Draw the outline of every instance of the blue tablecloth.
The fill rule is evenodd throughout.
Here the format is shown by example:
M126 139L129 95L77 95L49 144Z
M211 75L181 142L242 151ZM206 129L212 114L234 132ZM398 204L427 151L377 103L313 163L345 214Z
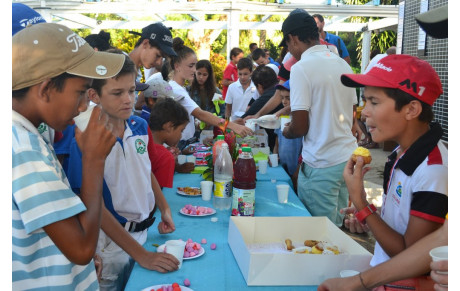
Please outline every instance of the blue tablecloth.
M270 181L274 180L278 183L279 182L285 182L291 186L291 188L293 188L293 184L291 178L283 168L281 165L276 166L278 167L274 167L268 166L266 174L262 174L258 171L257 170L256 177L257 181L267 181L272 182Z
M176 193L177 187L192 186L198 186L202 178L197 174L175 174L173 189L164 188L163 191L171 208L176 228L174 233L162 235L158 233L156 226L160 220L158 211L156 212L157 222L149 229L147 242L143 246L150 251L156 251L154 244L160 245L171 239L181 239L186 240L190 238L194 241L199 242L204 238L208 241L204 246L205 254L198 258L184 261L180 270L164 274L142 268L136 262L125 290L141 290L150 286L161 284L169 284L176 282L183 286L184 279L188 278L191 282L190 288L196 291L207 290L275 290L316 290L317 286L288 286L248 287L227 242L230 210L218 210L215 215L203 217L191 217L182 215L178 212L184 205L188 204L212 207L212 201L202 201L201 196L195 197L186 197ZM288 204L277 203L276 184L258 179L256 186L256 193L255 216L311 216L291 188L289 192ZM212 242L217 245L216 251L209 248ZM218 217L218 222L212 222L211 217Z

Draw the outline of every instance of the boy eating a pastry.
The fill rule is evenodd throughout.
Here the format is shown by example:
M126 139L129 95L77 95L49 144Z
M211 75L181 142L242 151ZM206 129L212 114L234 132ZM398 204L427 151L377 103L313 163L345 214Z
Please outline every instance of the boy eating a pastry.
M448 207L448 183L447 150L441 140L443 132L440 125L432 121L433 117L432 106L442 92L442 86L439 77L435 71L427 62L408 55L391 55L382 59L367 74L343 74L340 79L344 85L350 87L364 87L365 107L362 112L366 118L370 133L374 142L395 141L399 145L390 155L384 171L384 193L381 214L377 214L375 206L367 202L363 184L363 177L367 170L362 157L358 157L356 164L351 157L344 170L344 176L351 200L356 209L355 217L371 230L377 241L371 262L372 266L382 263L406 249L425 236L440 228L444 222ZM394 285L409 287L420 286L429 286L434 282L428 277L422 276L392 283Z

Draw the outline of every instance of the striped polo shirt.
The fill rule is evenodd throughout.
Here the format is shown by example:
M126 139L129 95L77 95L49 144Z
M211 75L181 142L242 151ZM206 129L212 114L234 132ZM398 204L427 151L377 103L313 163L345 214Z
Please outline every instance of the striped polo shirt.
M93 261L84 266L74 264L68 260L56 246L44 230L43 227L58 221L66 219L86 210L86 208L78 196L71 191L69 184L51 145L46 142L33 124L13 110L12 115L12 265L12 290L46 289L65 290L98 290L98 284Z

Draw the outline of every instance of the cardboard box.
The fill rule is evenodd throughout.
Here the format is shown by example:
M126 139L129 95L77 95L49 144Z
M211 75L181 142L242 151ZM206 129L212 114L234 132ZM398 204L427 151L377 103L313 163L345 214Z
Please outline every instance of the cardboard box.
M285 285L318 285L328 278L338 277L341 270L349 269L359 271L363 271L371 267L369 265L372 255L337 227L326 217L231 217L229 224L228 242L230 247L247 284L251 286L261 286L270 285L274 286ZM297 254L285 251L277 252L250 251L249 247L254 244L275 243L284 242L286 238L302 242L308 239L325 241L336 245L344 253L336 255L314 254Z

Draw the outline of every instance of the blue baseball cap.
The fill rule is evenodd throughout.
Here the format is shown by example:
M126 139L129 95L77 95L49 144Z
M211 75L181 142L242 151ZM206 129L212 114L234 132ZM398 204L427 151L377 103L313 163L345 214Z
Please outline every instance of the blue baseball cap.
M277 86L274 88L279 89L284 89L290 91L290 86L289 81L291 80L288 80L282 84L275 85Z
M37 12L33 9L28 6L21 3L12 3L12 35L14 35L21 30L27 26L46 22L44 18Z

